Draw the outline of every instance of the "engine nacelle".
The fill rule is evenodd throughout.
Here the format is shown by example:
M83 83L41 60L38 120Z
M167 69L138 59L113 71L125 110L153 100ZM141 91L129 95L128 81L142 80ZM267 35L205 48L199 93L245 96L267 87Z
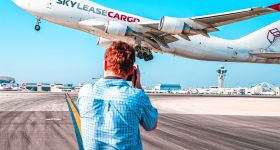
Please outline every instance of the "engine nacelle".
M163 16L160 21L158 28L161 31L173 34L197 34L197 31L189 26L188 24L178 19L165 16Z
M103 47L108 48L114 43L116 42L114 41L113 41L100 37L98 39L97 45Z
M106 26L105 32L111 34L118 36L138 36L138 34L129 27L126 25L118 22L112 21L108 21L107 25Z

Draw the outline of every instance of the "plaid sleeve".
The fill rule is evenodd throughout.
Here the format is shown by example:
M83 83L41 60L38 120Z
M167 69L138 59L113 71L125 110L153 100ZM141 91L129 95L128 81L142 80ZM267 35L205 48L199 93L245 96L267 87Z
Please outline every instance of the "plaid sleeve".
M158 113L157 109L152 106L148 96L146 94L142 94L141 98L142 96L144 103L144 104L142 108L141 109L142 114L141 115L140 123L143 128L147 131L152 131L155 126L157 122Z

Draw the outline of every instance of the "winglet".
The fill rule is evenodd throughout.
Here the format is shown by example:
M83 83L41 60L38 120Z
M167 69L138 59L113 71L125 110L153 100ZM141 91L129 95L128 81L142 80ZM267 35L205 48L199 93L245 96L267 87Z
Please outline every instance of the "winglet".
M267 7L275 10L280 11L280 3L270 6Z

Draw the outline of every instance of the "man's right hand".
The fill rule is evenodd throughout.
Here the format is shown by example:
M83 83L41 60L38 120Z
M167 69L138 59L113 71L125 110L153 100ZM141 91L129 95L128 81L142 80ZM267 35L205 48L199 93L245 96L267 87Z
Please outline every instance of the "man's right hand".
M137 75L136 83L135 80L135 76L133 73L132 80L132 86L135 88L142 89L142 87L140 81L140 70L138 65L136 64L134 64L135 69L136 67L137 72L136 77ZM135 82L135 86L134 84Z

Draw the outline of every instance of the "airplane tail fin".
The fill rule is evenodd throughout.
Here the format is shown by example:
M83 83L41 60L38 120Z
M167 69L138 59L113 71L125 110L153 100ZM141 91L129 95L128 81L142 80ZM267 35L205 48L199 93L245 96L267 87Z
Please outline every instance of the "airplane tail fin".
M21 83L23 84L19 87L22 89L24 88L25 84L26 83Z
M267 26L252 33L237 40L237 42L243 43L248 45L263 49L266 49L275 42L278 37L280 37L280 20L277 21Z
M15 81L12 81L9 86L10 87L14 86L13 85L13 82Z

